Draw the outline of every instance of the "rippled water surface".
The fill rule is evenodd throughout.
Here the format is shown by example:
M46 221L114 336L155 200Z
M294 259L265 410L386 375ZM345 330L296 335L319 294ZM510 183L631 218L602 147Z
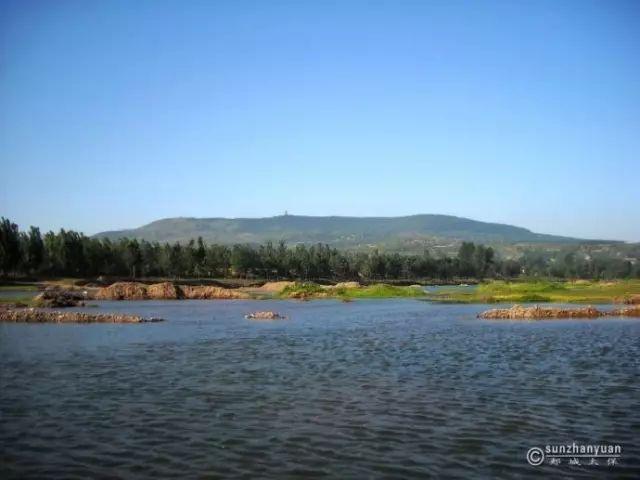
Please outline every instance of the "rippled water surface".
M485 321L474 318L482 306L434 305L416 300L384 300L347 303L267 301L104 302L93 312L119 311L167 318L165 323L132 325L0 325L0 478L176 477L185 478L308 478L326 476L335 478L522 477L550 474L560 477L638 477L640 462L640 321L628 319L532 322ZM616 467L529 466L524 458L529 447L572 442L622 444L624 454ZM290 320L260 323L243 319L243 314L258 309L273 309L290 316Z

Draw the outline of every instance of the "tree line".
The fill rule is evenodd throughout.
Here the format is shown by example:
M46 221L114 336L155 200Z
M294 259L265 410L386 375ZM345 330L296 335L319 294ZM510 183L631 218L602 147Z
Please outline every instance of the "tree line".
M368 253L337 250L325 244L288 246L283 242L257 245L239 244L233 245L207 244L200 238L184 243L163 243L124 238L114 241L102 238L92 238L78 232L62 229L56 233L50 231L42 235L39 228L33 227L24 232L8 219L2 218L0 222L0 275L7 277L67 276L74 277L88 277L107 276L136 278L145 277L189 278L249 278L315 280L389 280L514 278L522 274L561 277L599 278L640 277L640 269L629 262L585 262L569 254L562 263L540 255L526 254L517 260L499 258L491 247L469 242L462 243L456 256L432 255L427 249L421 255L404 255L374 250Z

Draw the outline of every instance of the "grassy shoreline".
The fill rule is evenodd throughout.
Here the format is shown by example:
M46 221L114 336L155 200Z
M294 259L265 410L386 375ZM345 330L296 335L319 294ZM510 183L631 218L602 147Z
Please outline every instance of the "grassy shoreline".
M493 281L481 284L472 290L460 291L453 289L444 289L439 292L427 295L428 299L432 301L446 303L569 303L602 304L631 302L633 298L640 295L640 279L632 280L600 281L548 281L544 280L508 282L502 281Z
M279 298L292 299L311 299L330 298L339 299L347 301L357 299L392 298L413 298L424 297L426 294L422 287L416 285L412 286L396 286L382 283L367 285L360 285L350 282L346 284L338 284L334 286L325 286L307 282L302 284L297 282L282 289L277 295Z
M339 299L345 301L358 299L395 298L412 298L425 297L425 290L419 285L401 286L382 283L362 285L357 282L344 282L331 285L324 285L312 282L267 282L258 287L223 288L200 286L193 287L171 282L149 285L135 282L115 283L108 287L78 287L74 282L62 281L47 281L31 288L0 287L0 291L5 290L9 295L0 296L0 304L20 303L31 306L39 305L35 296L38 290L49 288L56 288L62 292L83 290L89 292L88 300L120 300L165 299L169 300L197 298L201 297L185 294L184 292L198 289L217 290L209 297L203 295L202 299L229 299L234 298L259 300L270 299ZM33 291L34 297L26 296L24 290ZM116 288L116 295L109 291Z
M229 292L238 292L250 299L326 299L330 298L348 301L360 299L413 298L442 303L466 303L470 304L503 303L582 303L587 304L640 303L640 278L632 280L598 281L577 280L573 281L535 280L522 280L509 282L494 280L463 288L443 286L435 292L426 291L421 285L400 286L386 283L362 284L355 282L345 282L332 285L324 285L313 282L268 282L258 287L240 287L236 289L228 289ZM80 288L68 279L53 281L46 281L22 285L5 285L0 287L0 304L15 302L30 304L32 299L27 292L35 294L49 285L71 290Z

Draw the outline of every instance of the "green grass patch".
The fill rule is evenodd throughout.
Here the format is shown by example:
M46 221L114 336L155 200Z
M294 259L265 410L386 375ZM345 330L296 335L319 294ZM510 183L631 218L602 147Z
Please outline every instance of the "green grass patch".
M345 290L338 296L348 298L408 298L421 297L425 295L424 291L421 287L405 286L396 286L385 284L374 284L357 288L353 288L337 289L340 290Z
M0 305L13 304L23 304L29 306L34 306L34 297L28 296L16 296L14 297L0 297Z
M0 285L0 292L24 291L35 291L39 290L37 286L32 284L20 285L12 284L14 285Z
M469 303L537 303L549 302L560 303L590 303L590 304L619 302L632 295L640 294L640 280L635 279L631 280L605 281L529 281L515 282L493 281L481 284L475 289L471 291L456 291L455 288L444 290L428 296L430 300L444 302Z
M396 286L385 284L375 284L366 286L347 288L349 287L331 287L323 286L313 283L298 283L286 287L278 294L282 298L298 298L302 299L317 298L336 298L348 301L353 299L376 298L406 298L423 297L425 294L421 287L407 286Z
M309 282L301 283L296 282L295 284L286 287L278 294L284 298L304 298L317 296L321 294L324 290L320 285L313 283Z

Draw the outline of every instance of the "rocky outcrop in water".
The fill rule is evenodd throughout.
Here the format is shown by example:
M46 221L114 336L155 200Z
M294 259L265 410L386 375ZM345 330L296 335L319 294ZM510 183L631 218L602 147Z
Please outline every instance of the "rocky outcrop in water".
M117 282L109 286L101 288L96 293L95 298L102 300L137 300L148 299L147 291L148 287L144 284L135 282Z
M609 311L601 311L591 306L586 307L570 308L540 307L538 306L528 307L520 305L515 305L507 309L492 309L479 314L477 318L490 319L547 319L570 318L596 318L604 316L625 316L640 317L640 306L616 309Z
M249 319L260 320L269 320L286 319L287 317L276 312L270 311L258 311L245 315L245 318Z
M507 309L492 309L481 313L477 317L485 319L542 319L565 318L596 318L604 315L604 313L590 306L578 308L562 308L546 307L542 308L538 306L528 307L520 305L515 305Z
M181 286L185 299L246 299L250 298L250 295L244 292L238 290L212 286Z
M85 291L73 290L65 290L58 288L47 288L47 289L35 297L33 301L38 307L51 308L63 308L77 306L83 306L86 299L90 298L89 293Z
M178 285L171 282L165 282L156 284L148 285L136 282L117 282L108 287L100 288L95 295L95 299L108 300L146 300L150 299L163 300L196 299L243 299L250 298L250 295L242 291L212 286L196 286Z
M611 315L620 316L625 316L640 317L640 305L635 305L631 307L630 307L615 309L610 313Z
M136 315L118 314L93 314L81 312L66 312L42 310L35 308L25 308L23 309L6 309L0 310L0 322L21 323L137 323L158 322L163 320L158 318L144 318Z
M162 282L164 283L153 284L148 286L146 290L147 298L152 299L168 299L175 300L184 298L184 294L181 288L170 282Z

